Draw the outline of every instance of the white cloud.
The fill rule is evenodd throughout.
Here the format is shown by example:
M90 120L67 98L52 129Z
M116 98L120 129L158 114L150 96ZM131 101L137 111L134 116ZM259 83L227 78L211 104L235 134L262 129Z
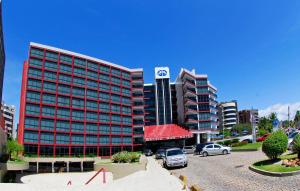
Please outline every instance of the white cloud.
M277 116L279 120L287 120L288 118L288 105L290 108L290 120L294 119L295 114L297 110L300 110L300 102L295 102L297 103L285 104L278 104L272 105L264 109L260 110L259 111L259 115L260 117L267 116L271 113L273 112L277 113Z

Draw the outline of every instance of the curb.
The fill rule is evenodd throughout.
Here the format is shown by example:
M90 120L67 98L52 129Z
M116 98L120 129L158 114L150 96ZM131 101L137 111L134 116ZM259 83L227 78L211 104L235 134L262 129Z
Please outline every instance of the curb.
M231 152L249 152L260 151L257 149L249 149L245 150L231 150Z
M251 165L250 167L249 165L249 170L250 170L259 174L267 176L278 177L284 177L298 175L300 174L300 170L291 172L271 172L263 170L256 168L255 167Z

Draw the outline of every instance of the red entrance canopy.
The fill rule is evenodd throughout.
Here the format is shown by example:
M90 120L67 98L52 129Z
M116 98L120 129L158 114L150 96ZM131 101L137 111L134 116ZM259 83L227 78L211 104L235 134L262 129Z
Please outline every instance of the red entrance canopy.
M145 141L150 141L167 140L174 139L189 138L193 137L192 133L185 129L175 124L168 124L164 125L159 125L145 126L144 129L144 137Z

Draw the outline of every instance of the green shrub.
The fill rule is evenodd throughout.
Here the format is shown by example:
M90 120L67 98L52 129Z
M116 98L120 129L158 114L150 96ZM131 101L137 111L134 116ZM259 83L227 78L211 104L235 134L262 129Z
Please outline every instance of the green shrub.
M225 146L227 146L231 145L232 141L230 140L225 140L224 143Z
M288 138L286 134L283 131L279 130L281 131L277 131L273 132L270 136L269 135L263 143L262 147L262 151L271 159L276 159L287 150Z
M300 134L299 134L297 135L296 135L293 141L293 147L292 148L293 152L294 152L298 154L298 158L300 159Z
M231 143L233 144L238 143L241 141L238 139L232 139Z
M237 147L245 145L249 144L248 143L247 141L241 141L243 142L234 143L230 146L235 147Z
M262 136L268 133L265 129L259 129L258 134L260 136Z
M224 142L222 141L218 141L220 142L216 142L217 144L224 145Z
M116 153L112 156L112 162L117 163L121 163L134 162L138 162L140 157L140 154L136 152L133 152L124 151Z

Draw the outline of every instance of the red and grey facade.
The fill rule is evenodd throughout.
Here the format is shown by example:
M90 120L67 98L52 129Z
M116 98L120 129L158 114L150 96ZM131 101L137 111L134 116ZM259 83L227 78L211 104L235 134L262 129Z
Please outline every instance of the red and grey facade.
M98 59L84 55L48 46L30 42L29 59L24 62L20 104L20 113L18 135L18 139L19 143L23 144L27 155L42 156L109 156L117 152L124 150L132 151L134 147L142 145L143 135L144 118L143 89L143 69L131 69Z

